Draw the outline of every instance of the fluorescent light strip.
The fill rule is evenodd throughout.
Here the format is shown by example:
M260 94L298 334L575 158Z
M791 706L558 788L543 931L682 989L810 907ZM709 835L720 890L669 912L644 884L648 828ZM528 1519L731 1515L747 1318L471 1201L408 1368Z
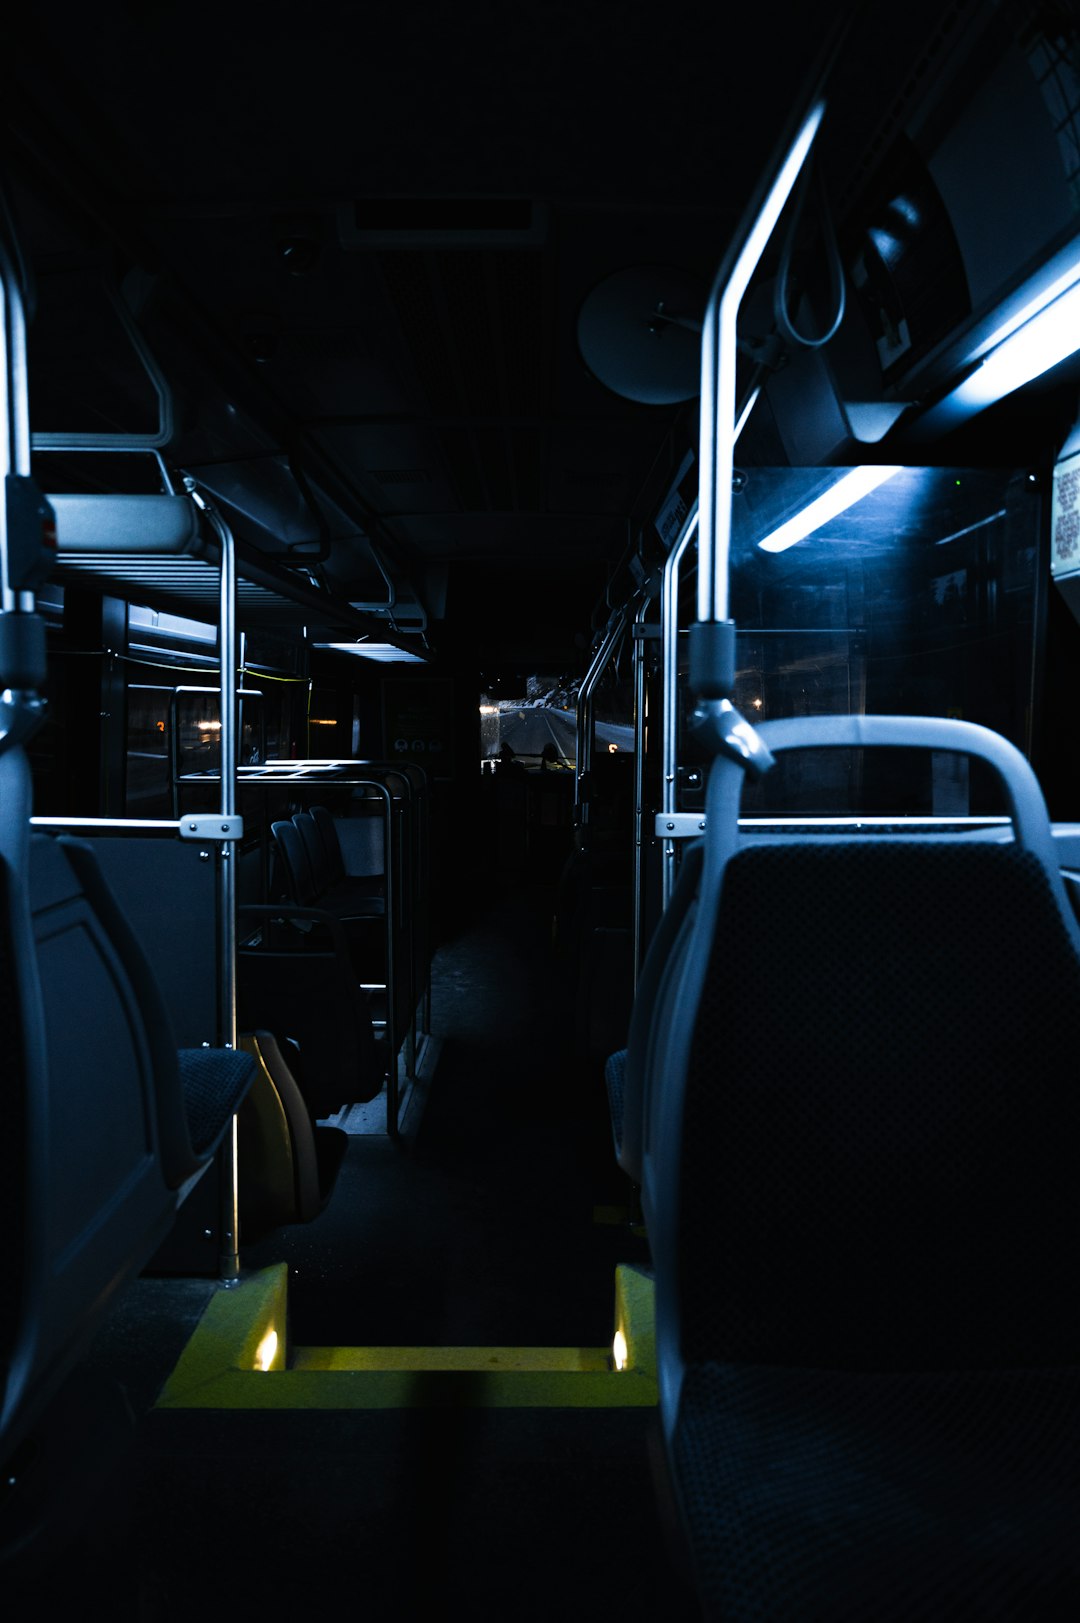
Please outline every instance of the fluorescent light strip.
M1008 319L985 340L974 353L972 358L978 358L992 351L1014 333L1030 321L1045 308L1080 281L1080 257L1073 262L1045 288L1026 302L1021 309Z
M365 643L322 642L313 644L315 648L340 652L382 662L424 662L423 656L399 648L392 644L371 642Z
M912 426L921 437L953 428L1059 364L1080 349L1080 259L1076 259L1043 290L1031 298L974 351L970 359L979 362L963 380L917 418Z
M901 466L885 465L863 465L853 469L786 522L757 544L761 550L776 553L791 547L846 510L901 471Z
M1080 281L1074 284L1008 335L981 363L974 372L946 397L947 403L970 415L976 413L1038 377L1080 349Z

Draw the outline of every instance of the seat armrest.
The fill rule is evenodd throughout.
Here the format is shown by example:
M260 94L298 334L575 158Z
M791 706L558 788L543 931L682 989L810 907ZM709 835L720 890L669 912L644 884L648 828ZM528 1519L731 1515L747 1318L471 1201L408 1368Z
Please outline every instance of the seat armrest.
M336 955L348 960L349 954L348 941L341 923L337 916L327 910L286 901L281 903L261 904L238 904L238 916L258 918L296 920L306 919L324 925L329 932Z

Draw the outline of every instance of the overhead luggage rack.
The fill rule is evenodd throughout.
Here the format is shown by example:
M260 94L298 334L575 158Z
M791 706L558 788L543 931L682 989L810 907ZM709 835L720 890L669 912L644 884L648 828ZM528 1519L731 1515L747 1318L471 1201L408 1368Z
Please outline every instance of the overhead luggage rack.
M217 620L219 608L221 549L216 537L207 534L197 504L186 494L49 494L56 517L57 545L54 578L61 583L121 591L127 599L192 618ZM276 627L314 625L346 628L353 636L370 633L374 625L385 639L385 623L357 613L314 586L309 586L237 541L236 614L244 624Z

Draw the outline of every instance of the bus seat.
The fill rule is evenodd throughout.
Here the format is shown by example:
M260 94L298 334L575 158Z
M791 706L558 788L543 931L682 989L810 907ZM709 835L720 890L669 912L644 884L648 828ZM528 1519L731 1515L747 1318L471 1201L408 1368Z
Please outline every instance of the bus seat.
M293 821L284 819L272 822L271 831L275 844L275 853L279 867L279 888L301 906L313 906L319 893L307 849Z
M385 833L382 815L357 815L346 818L341 826L348 832L348 863L338 823L328 808L321 805L313 805L309 810L321 837L333 883L363 880L369 895L382 896L385 892Z
M576 1052L591 1059L601 1059L615 1047L626 1042L631 1014L633 979L632 933L633 915L632 871L624 853L589 848L575 852L565 862L557 884L552 925L553 941L572 987Z
M310 812L301 811L293 814L291 821L299 836L307 857L313 880L313 896L318 897L324 895L334 887L342 876L337 874L320 830Z
M681 960L680 943L685 942L693 917L693 909L702 870L704 843L697 840L688 843L682 854L677 880L668 904L656 926L639 975L632 1008L627 1046L609 1055L604 1067L616 1160L636 1185L641 1184L646 1081L650 1043L655 1037L654 1015L665 984Z
M346 870L340 841L332 814L326 806L316 805L309 808L309 814L319 835L331 883L335 884L346 878Z
M240 1215L242 1233L255 1238L278 1226L311 1221L325 1208L340 1169L348 1140L342 1129L316 1123L294 1073L296 1059L284 1052L272 1032L257 1031L241 1037L241 1047L255 1059L257 1077L239 1115Z
M332 844L324 826L316 818L313 811L302 811L294 814L292 821L306 853L313 880L313 904L330 909L342 918L382 916L385 911L385 902L371 879L346 876L340 848L333 830L333 819L329 819Z
M219 1145L253 1079L255 1069L250 1057L234 1050L209 1046L191 1049L178 1049L173 1023L160 988L143 949L104 878L94 848L87 842L61 836L53 843L62 850L128 976L137 999L151 1049L164 1173L168 1187L176 1189L203 1169Z
M1080 1297L1074 1283L1080 1211L1076 1158L1080 1134L1080 943L1062 888L1039 786L1024 757L995 735L961 722L843 716L763 725L769 749L891 745L964 751L992 765L1005 789L1014 829L998 843L943 836L737 840L741 767L720 759L710 773L705 863L691 939L653 1056L642 1200L656 1267L663 1502L670 1501L707 1620L1072 1616L1080 1601Z
M2 883L5 917L3 947L15 955L16 967L5 963L7 1161L18 1168L15 1232L33 1237L5 1299L1 1433L5 1459L79 1362L115 1290L149 1261L173 1223L178 1203L208 1160L250 1083L251 1058L225 1050L201 1052L195 1065L179 1060L157 987L97 867L92 849L79 841L38 836L23 841L17 866L12 860L14 834L5 826ZM7 780L18 763L11 751L3 757L3 820L20 799Z
M372 789L355 789L351 797L349 814L333 827L345 872L350 875L372 878L373 882L385 884L386 848L384 802ZM325 817L330 815L327 808L311 807L312 813L325 827Z
M97 837L79 835L92 846L99 870L127 925L134 934L165 1002L178 1049L198 1049L216 1040L221 992L217 865L202 842L115 832Z

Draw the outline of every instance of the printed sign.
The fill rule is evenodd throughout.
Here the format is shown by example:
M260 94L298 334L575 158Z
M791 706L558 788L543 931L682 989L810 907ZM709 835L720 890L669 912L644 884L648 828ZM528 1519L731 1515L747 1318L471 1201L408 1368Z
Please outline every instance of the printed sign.
M682 529L689 511L689 504L679 488L696 459L692 450L686 453L669 493L655 518L655 526L665 546L670 550Z
M433 777L447 778L453 776L453 690L451 681L443 678L409 680L385 679L382 684L382 701L385 755L387 759L413 763L422 767Z
M1080 569L1080 452L1060 460L1054 469L1052 507L1052 546L1051 565L1053 574L1057 575Z

